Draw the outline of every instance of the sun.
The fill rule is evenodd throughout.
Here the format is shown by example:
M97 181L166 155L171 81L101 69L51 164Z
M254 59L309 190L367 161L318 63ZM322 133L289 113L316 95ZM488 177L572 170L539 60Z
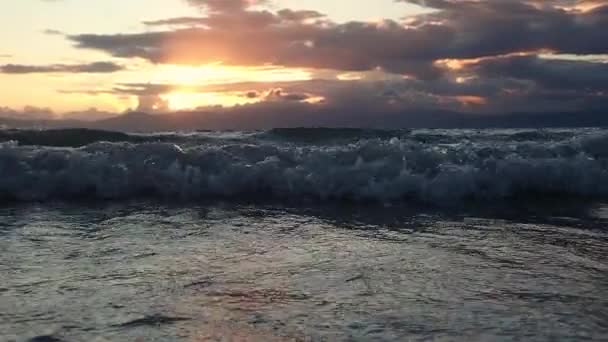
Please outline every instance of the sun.
M279 82L310 80L312 76L309 70L268 66L249 67L237 66L229 66L215 63L201 66L169 65L155 66L152 75L149 79L150 83L155 84L170 85L173 89L160 96L167 103L170 110L180 111L213 106L220 106L227 107L258 102L260 99L246 95L257 89L248 89L245 85L264 84Z

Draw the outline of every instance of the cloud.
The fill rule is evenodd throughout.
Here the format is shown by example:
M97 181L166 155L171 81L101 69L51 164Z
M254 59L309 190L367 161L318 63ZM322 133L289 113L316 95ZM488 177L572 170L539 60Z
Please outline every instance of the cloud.
M116 113L105 111L99 110L96 108L88 108L90 109L79 111L73 111L61 114L61 118L65 120L77 120L81 121L90 122L107 119L109 118L116 117L122 113Z
M111 62L93 62L95 63L79 64L61 64L39 65L32 65L12 64L0 65L0 73L9 74L21 74L44 73L111 73L125 70L124 66Z
M449 31L452 37L440 52L447 58L472 58L543 49L550 50L556 53L591 54L605 53L608 49L602 37L603 32L608 22L608 4L585 11L575 9L583 2L574 0L544 0L540 1L522 0L482 0L478 1L464 0L418 0L413 1L403 0L403 2L411 2L439 9L436 12L418 17L408 24L418 27L424 27L432 23Z
M190 4L196 6L201 6L205 8L210 12L242 11L248 8L253 5L257 5L262 4L268 2L265 0L185 0Z
M137 111L152 113L161 112L161 113L169 111L169 102L161 97L160 95L156 94L143 94L138 96L138 104Z
M482 60L470 65L467 69L471 74L486 78L507 78L530 81L546 89L569 89L575 91L582 91L599 92L608 90L608 63L540 58L535 55L526 55L522 56L506 56Z
M123 114L121 113L114 113L105 111L101 111L95 108L90 108L86 110L78 111L73 111L61 114L55 112L49 108L28 105L20 110L0 106L0 119L4 118L22 120L56 120L60 119L67 120L76 120L90 122L111 118Z
M507 55L470 61L455 70L446 70L441 77L425 80L391 75L379 71L359 73L352 79L323 78L301 81L271 82L249 82L197 85L134 83L121 83L110 89L83 90L83 93L94 94L105 93L123 96L155 97L170 93L227 93L262 102L283 101L306 102L314 100L318 106L343 108L346 112L365 108L372 113L386 110L406 112L419 109L493 114L502 113L598 109L608 104L608 64L588 61L547 59L534 55Z
M5 118L25 120L46 120L57 119L58 115L50 108L44 108L33 106L28 105L21 110L16 110L11 108L5 107L0 107L0 118Z
M319 12L284 10L276 12L252 9L248 0L214 1L194 1L208 9L208 14L200 17L173 18L146 23L155 26L173 24L185 25L186 27L135 34L85 34L68 36L78 48L102 50L116 57L143 58L158 63L202 64L220 61L225 64L247 66L269 64L290 67L318 68L351 71L372 70L376 68L424 79L439 77L442 72L435 64L437 60L487 57L527 51L551 51L555 53L594 54L608 53L608 46L605 42L604 32L608 24L608 6L600 6L586 11L565 9L559 6L578 3L570 1L527 1L507 0L453 1L443 0L409 1L437 8L435 12L408 18L402 23L391 21L333 23Z
M142 23L148 26L152 26L175 25L180 25L193 26L205 23L207 17L175 17L177 18L161 19L159 20L145 21Z
M64 34L63 32L58 30L52 29L46 29L42 32L45 34L50 35L54 35L63 36Z
M604 110L608 105L606 97L593 95L593 92L578 92L575 88L563 89L552 89L537 85L536 80L525 80L506 78L499 74L488 77L480 77L461 83L454 78L503 60L488 60L467 66L471 70L462 70L457 74L430 81L401 78L386 80L339 80L319 79L304 81L259 83L253 82L225 84L203 85L184 90L196 93L215 92L235 92L243 96L255 99L259 102L231 107L205 106L177 112L171 112L163 95L180 86L169 84L121 84L102 92L119 96L136 96L139 100L138 111L167 114L161 126L146 123L145 117L140 117L128 126L115 125L101 128L130 130L167 129L256 129L278 127L316 126L393 128L400 127L470 127L565 126L603 125L608 124ZM322 102L310 102L314 98L323 98Z
M285 9L268 10L261 1L233 0L189 0L190 4L202 10L198 15L143 22L153 31L117 34L81 34L66 36L78 48L99 50L119 58L142 58L154 63L198 65L219 62L225 65L256 66L268 65L309 69L315 79L295 82L250 82L188 86L176 84L154 84L120 83L109 89L82 90L91 94L107 93L138 98L140 111L168 111L164 95L173 92L225 92L258 102L231 108L202 108L198 110L219 112L226 117L216 118L217 127L229 126L227 120L244 120L249 128L256 127L255 119L265 127L295 124L377 126L383 123L399 125L417 124L440 125L441 120L455 125L469 116L485 115L486 120L497 117L504 121L534 122L534 115L551 112L589 113L586 122L600 122L602 109L608 108L608 65L604 56L608 53L605 31L608 26L608 4L605 0L398 0L431 8L430 12L397 20L335 22L318 11ZM563 116L560 122L574 122L576 117Z
M271 89L265 94L264 99L266 101L288 101L301 102L307 100L311 97L309 94L303 93L287 92L279 87L275 89ZM247 93L248 95L251 91Z
M158 120L139 115L133 116L128 119L108 124L100 128L126 130L132 129L148 130L238 129L242 130L261 129L276 127L362 127L385 128L418 127L439 127L443 128L464 127L526 127L608 125L608 118L600 111L590 111L580 112L563 110L559 112L545 113L526 112L490 115L479 113L469 113L453 110L429 109L422 107L413 107L392 106L388 104L382 105L379 98L367 97L358 99L345 96L342 102L330 104L314 104L296 101L268 101L233 107L202 107L189 111L169 112L162 116L162 124L157 124ZM348 99L354 100L349 104Z

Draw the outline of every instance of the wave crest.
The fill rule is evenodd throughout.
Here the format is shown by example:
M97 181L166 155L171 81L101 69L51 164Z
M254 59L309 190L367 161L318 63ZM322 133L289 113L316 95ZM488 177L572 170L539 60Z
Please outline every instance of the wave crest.
M488 200L537 195L599 196L608 198L608 135L604 133L581 138L575 137L562 140L524 141L486 140L482 143L461 142L448 144L423 142L415 138L395 137L391 139L366 139L340 145L293 145L259 141L255 143L241 142L184 146L168 143L98 142L78 148L27 147L12 143L0 143L0 196L6 199L35 200L81 198L117 199L145 196L191 200L217 197L238 198L245 196L276 198L391 202L412 200L421 202L442 203L467 199Z

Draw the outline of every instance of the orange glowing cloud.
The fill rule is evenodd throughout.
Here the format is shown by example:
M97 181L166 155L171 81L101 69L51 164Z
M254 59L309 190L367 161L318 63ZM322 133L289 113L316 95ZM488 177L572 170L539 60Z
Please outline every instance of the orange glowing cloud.
M465 106L479 106L487 104L487 100L484 98L480 96L473 96L466 95L462 96L455 96L454 99L458 101L460 103Z

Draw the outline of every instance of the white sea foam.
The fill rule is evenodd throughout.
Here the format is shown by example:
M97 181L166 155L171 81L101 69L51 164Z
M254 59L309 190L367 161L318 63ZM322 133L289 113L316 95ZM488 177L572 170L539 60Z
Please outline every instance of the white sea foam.
M13 141L0 144L0 196L6 199L31 200L84 197L114 199L147 196L192 200L217 197L239 198L245 196L292 199L304 198L326 200L417 201L443 203L464 199L487 200L537 195L593 196L608 197L608 131L594 130L581 133L572 133L514 132L408 132L401 135L358 138L349 133L348 140L340 143L293 143L282 138L273 140L266 134L257 138L218 140L214 143L180 143L181 147L172 143L97 142L80 148L61 148L22 146Z

